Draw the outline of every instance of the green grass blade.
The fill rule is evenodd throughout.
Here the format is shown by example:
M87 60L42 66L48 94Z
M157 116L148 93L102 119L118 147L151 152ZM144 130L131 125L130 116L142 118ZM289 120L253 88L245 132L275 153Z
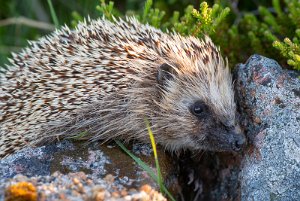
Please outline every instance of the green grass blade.
M145 120L147 128L149 134L152 147L154 155L155 161L157 172L157 177L158 183L160 187L161 192L162 191L163 181L161 173L159 164L158 159L157 150L155 141L153 133L150 127L150 124L148 120L146 118Z
M49 6L52 19L56 28L59 28L59 24L58 19L56 14L51 0L47 0Z
M121 149L133 159L138 165L148 173L151 177L152 178L157 182L157 178L153 170L145 163L139 158L137 157L128 150L120 141L116 140L115 141Z
M120 141L116 140L115 139L116 144L128 155L145 171L146 171L153 180L158 183L158 178L152 169L145 163L139 158L137 157L128 150ZM175 201L174 197L172 195L163 184L162 188L162 192L166 194L170 199L170 200Z

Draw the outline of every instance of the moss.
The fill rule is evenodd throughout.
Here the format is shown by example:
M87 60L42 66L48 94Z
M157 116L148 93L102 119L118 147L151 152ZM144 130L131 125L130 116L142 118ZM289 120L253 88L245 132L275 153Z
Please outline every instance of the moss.
M35 187L32 183L24 182L19 182L8 187L5 191L5 201L36 201L37 199L37 191Z

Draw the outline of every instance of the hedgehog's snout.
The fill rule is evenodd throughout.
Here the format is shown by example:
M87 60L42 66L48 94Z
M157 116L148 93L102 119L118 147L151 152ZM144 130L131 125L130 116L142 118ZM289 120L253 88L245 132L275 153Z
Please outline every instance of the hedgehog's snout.
M243 150L243 147L244 149L247 143L246 137L241 133L237 133L233 131L231 135L234 137L232 138L231 138L230 142L232 150L237 152Z

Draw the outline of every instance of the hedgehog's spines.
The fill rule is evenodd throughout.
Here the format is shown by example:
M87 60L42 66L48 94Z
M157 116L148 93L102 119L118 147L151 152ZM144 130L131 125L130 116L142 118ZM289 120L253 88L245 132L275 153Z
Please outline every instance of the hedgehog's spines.
M224 131L224 122L230 122L231 127L235 125L235 105L233 99L232 84L227 62L223 60L219 50L207 36L202 40L191 37L183 37L176 33L167 34L147 24L140 24L135 17L128 17L124 20L120 18L109 21L104 18L92 21L88 16L83 22L79 22L75 30L70 30L66 25L37 41L30 41L29 46L18 54L13 53L4 75L0 75L0 155L4 156L31 143L35 144L41 140L57 136L76 136L78 132L89 131L89 138L93 140L118 138L127 139L138 139L142 141L148 141L144 118L150 119L158 143L171 150L192 148L203 149L229 149L226 135L220 136L221 142L219 147L209 144L207 138ZM209 116L202 119L196 118L190 110L197 101L202 101L209 109ZM171 80L169 75L160 79L164 79L168 82L158 82L157 77L160 67L163 63L172 66L176 72Z

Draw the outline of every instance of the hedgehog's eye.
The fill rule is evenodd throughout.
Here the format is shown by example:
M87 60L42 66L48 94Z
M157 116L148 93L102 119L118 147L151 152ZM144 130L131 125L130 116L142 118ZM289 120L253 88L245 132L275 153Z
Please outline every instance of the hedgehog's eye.
M207 108L206 104L202 102L196 102L196 104L195 102L191 108L191 112L196 116L199 116L203 115L204 112L206 112Z

